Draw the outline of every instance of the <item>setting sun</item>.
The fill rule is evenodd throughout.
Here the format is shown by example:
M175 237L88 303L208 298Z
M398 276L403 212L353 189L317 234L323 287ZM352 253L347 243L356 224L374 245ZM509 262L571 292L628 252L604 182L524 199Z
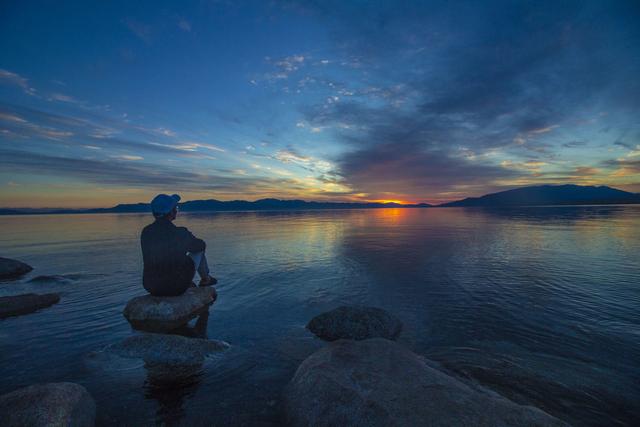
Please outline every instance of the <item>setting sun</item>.
M371 202L381 203L388 204L386 203L403 204L411 204L411 202L409 202L398 200L374 200Z

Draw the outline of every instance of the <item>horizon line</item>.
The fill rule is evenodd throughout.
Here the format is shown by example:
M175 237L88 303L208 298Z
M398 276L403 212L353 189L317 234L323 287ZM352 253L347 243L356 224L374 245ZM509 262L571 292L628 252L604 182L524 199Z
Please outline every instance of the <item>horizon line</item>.
M284 199L272 197L268 197L252 200L239 199L223 200L214 198L186 200L178 204L201 201L217 201L223 203L239 202L254 203L265 200L290 201L300 201L306 203L352 204L373 204L390 205L407 206L428 205L431 207L437 207L445 204L472 198L479 198L487 195L500 193L512 190L535 187L560 186L595 187L605 187L626 192L630 194L640 194L626 191L607 185L552 184L541 184L539 185L527 185L514 187L499 191L484 194L480 196L468 196L457 199L442 201L436 203L424 202L404 202L396 199L361 201L334 201L307 200L298 198ZM102 209L112 209L122 205L143 205L151 203L149 202L134 202L130 203L119 203L111 206L95 207L52 207L48 206L40 207L18 207L0 206L0 210L20 210L25 211L48 210L86 211Z

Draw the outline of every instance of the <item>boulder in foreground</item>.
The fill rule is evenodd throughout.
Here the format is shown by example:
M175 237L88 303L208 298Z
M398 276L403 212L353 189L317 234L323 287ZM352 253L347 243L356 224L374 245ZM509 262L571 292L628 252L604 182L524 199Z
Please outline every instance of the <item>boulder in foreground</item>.
M125 317L135 329L151 332L169 332L187 323L216 299L216 290L212 287L194 287L188 289L183 295L172 297L160 297L149 295L136 297L129 301L125 308L123 313Z
M41 294L35 294L31 293L21 295L0 297L0 319L8 317L31 313L43 308L48 307L59 302L60 297L57 293Z
M182 365L192 365L201 364L208 355L226 350L231 347L226 342L197 338L188 338L183 336L151 333L145 333L129 337L119 343L109 347L109 351L121 357L143 359L146 363L157 364Z
M485 389L472 387L428 365L424 359L393 341L377 338L362 341L342 340L329 344L306 359L299 367L285 392L285 409L288 420L292 426L518 426L567 426L564 422L534 407L519 405Z
M20 261L11 259L5 258L0 257L0 279L6 279L15 278L27 273L34 269L30 266Z
M63 382L59 383L39 384L19 389L4 395L0 396L0 418L4 427L22 426L39 427L50 426L67 426L82 427L94 425L96 408L94 400L84 387L74 383Z
M321 314L315 317L308 323L307 328L313 333L320 338L327 341L334 341L340 339L346 339L361 340L379 337L394 340L399 336L402 330L402 322L396 317L382 309L373 307L357 306L342 306L333 310Z

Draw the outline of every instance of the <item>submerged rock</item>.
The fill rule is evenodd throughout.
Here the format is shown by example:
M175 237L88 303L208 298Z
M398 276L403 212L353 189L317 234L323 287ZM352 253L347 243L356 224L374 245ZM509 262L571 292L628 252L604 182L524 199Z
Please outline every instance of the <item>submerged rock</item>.
M212 287L194 287L188 289L183 295L172 297L160 297L149 295L134 298L128 302L123 313L125 317L135 329L151 332L169 332L185 324L202 312L210 304L216 299L216 290Z
M27 273L34 269L30 266L20 261L0 257L0 279L4 279L15 278Z
M361 340L378 337L394 340L399 336L402 330L402 322L396 317L382 309L373 307L357 306L343 306L336 309L326 312L315 317L308 323L307 328L313 333L320 338L327 341L332 341L340 339L346 339Z
M151 333L145 333L129 337L119 343L109 347L108 351L120 357L141 359L150 364L189 365L202 364L208 355L224 351L231 347L227 342L197 338L188 338L183 336Z
M440 426L566 426L567 424L536 408L517 404L485 389L472 387L428 365L424 359L398 344L385 339L376 338L361 341L343 340L332 343L313 354L300 365L285 393L285 409L288 420L292 426L415 426L419 425Z
M0 319L8 317L31 313L43 308L48 307L59 302L60 297L57 293L41 294L35 294L31 293L21 295L0 297Z
M73 383L64 382L58 383L40 384L22 388L7 394L0 396L0 418L4 427L19 426L71 426L82 427L94 425L96 408L94 400L83 386Z

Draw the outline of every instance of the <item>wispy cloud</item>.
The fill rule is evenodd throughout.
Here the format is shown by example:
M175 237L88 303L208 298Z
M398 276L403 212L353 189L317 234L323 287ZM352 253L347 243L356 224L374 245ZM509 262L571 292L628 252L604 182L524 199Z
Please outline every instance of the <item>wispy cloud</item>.
M266 57L265 61L274 68L274 71L268 73L263 76L263 78L269 81L287 79L292 74L296 72L304 66L306 58L305 55L297 54L277 59Z
M150 25L141 22L131 17L127 17L122 21L125 26L136 36L146 43L149 44L151 41L152 30Z
M28 122L24 119L16 115L8 113L4 113L0 112L0 121L4 121L16 123L26 123Z
M37 91L29 83L28 79L17 74L4 69L0 69L0 82L2 82L20 87L23 91L25 93L32 96L35 96Z
M132 161L144 160L144 157L135 155L112 155L111 158L119 160Z
M184 18L180 18L178 21L178 27L183 31L187 32L191 32L191 23L185 19Z
M260 195L264 196L269 195L275 196L282 193L299 194L309 190L308 185L294 178L253 177L242 174L239 170L230 171L231 177L222 171L216 175L214 170L209 170L205 173L197 173L182 167L148 163L140 161L128 161L124 162L119 159L81 159L0 148L0 166L4 172L19 174L74 177L84 182L117 187L148 189L169 188L178 188L184 192L210 192L214 196Z
M278 150L273 157L283 163L288 163L297 165L313 172L326 173L333 170L334 166L330 162L299 154L296 150L291 147L287 149Z
M59 93L53 93L47 98L52 101L57 101L75 104L79 104L81 102L71 96Z

